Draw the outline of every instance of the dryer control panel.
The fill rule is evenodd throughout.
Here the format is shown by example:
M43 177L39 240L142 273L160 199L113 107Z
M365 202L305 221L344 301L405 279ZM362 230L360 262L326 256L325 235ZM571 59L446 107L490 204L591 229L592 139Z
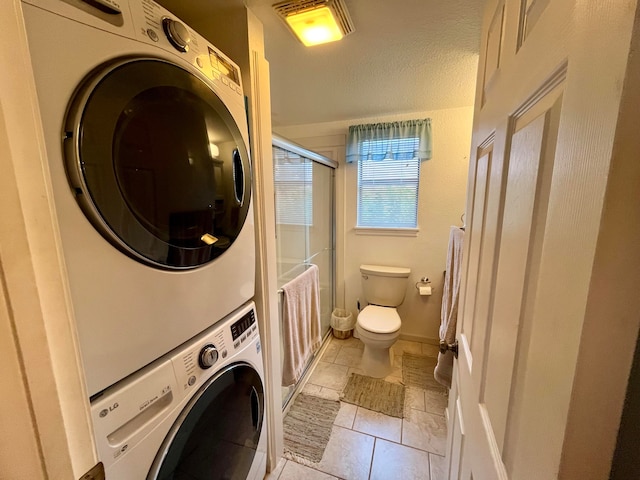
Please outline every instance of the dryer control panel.
M155 47L166 53L162 56L178 57L192 66L209 79L216 92L226 102L232 101L244 107L244 99L240 67L226 55L180 19L152 0L21 0L25 2L80 23L124 37L133 39Z
M231 59L183 22L165 9L151 0L130 0L136 34L139 40L156 45L177 54L195 67L220 89L220 93L235 101L244 101L240 68Z

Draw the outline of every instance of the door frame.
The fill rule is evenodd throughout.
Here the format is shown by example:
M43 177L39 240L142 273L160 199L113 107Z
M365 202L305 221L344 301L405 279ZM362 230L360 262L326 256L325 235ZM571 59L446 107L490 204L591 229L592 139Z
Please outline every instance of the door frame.
M640 332L640 297L637 292L640 281L640 208L637 201L640 184L640 139L638 133L638 107L640 103L640 57L629 54L625 78L621 86L621 98L614 141L611 152L607 183L585 312L565 436L562 461L560 465L560 478L608 478L614 463L614 450L637 453L637 442L618 442L618 432L626 419L622 416L627 394L638 389L638 379L629 377ZM629 52L637 52L640 47L640 3L628 0L627 11L634 11L634 22ZM597 10L606 15L606 4ZM636 474L640 468L636 463Z
M0 69L11 74L0 76L0 164L3 172L0 179L2 213L0 217L0 334L8 348L2 348L2 363L8 375L2 375L3 399L6 408L0 438L0 476L10 478L80 478L96 464L97 456L92 435L88 398L78 351L69 290L64 267L41 124L20 0L13 0L0 6Z

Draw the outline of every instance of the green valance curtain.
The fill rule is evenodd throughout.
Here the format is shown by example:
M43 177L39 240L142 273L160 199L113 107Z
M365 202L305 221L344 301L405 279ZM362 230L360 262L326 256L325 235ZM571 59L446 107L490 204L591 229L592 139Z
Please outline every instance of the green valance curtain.
M346 153L346 162L352 162L362 160L404 159L417 158L421 160L431 159L432 142L431 119L414 120L358 125L350 126L347 140Z

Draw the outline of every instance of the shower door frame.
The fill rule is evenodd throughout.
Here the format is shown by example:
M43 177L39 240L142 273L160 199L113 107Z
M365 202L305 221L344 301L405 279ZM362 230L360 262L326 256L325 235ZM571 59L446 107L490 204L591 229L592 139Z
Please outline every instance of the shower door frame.
M336 201L335 197L336 191L336 176L335 172L339 165L337 161L308 149L285 138L272 133L272 148L277 147L296 154L303 158L307 159L330 168L331 170L330 205L331 222L332 226L330 239L332 255L331 260L331 283L332 287L331 296L332 308L335 308L336 302L336 227ZM301 379L294 386L290 387L290 391L281 404L284 410L294 397L299 387L305 383L307 373L311 370L311 366L318 358L317 352L306 367ZM322 337L322 345L324 346L331 333L331 326L328 330ZM281 316L281 298L278 298L278 309ZM282 328L280 317L279 328ZM304 261L299 265L305 265ZM319 352L324 348L320 347Z
M333 253L332 260L331 278L333 287L332 292L332 303L335 308L336 298L336 230L336 204L335 193L336 189L335 182L335 170L340 166L338 162L330 158L307 149L293 142L275 134L272 134L272 145L290 151L315 162L326 166L332 169L331 175L332 179L330 196L331 204L330 208L333 225L331 239Z

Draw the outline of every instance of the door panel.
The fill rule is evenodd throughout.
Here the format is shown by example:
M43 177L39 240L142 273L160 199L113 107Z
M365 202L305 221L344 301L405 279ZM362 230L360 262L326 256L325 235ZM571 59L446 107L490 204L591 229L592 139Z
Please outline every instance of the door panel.
M500 1L495 9L487 35L486 46L486 53L484 65L483 82L483 104L494 77L497 73L500 67L501 58L503 46L504 33L505 5L504 1Z
M521 0L522 2L519 31L518 49L523 44L528 36L532 31L545 10L550 1L551 0Z
M469 340L470 349L477 361L482 358L484 348L478 343L483 337L482 333L485 329L493 271L489 266L493 264L495 251L494 244L495 232L494 228L496 215L495 209L496 191L500 189L500 178L490 177L487 182L484 201L483 216L480 245L478 253L479 259L477 278L477 284L475 289L474 298L470 299L470 303L474 308L465 314L466 322L473 324L473 331ZM483 148L481 162L487 155L488 169L491 173L493 154L493 144L488 148ZM476 213L475 208L472 215L475 219ZM493 199L493 209L490 203ZM470 259L473 255L470 251Z
M519 330L527 328L521 323L532 320L526 314L530 300L527 296L535 294L536 272L532 271L539 258L539 242L544 229L559 116L562 100L558 97L551 110L539 111L546 106L538 104L532 109L538 116L529 123L525 123L526 118L516 119L512 140L499 257L494 294L494 303L486 332L489 349L480 401L486 404L496 442L501 450L504 440L505 426L512 402L511 385L516 350L522 352L525 347L523 339L519 338ZM527 359L519 359L521 365Z
M462 414L459 397L457 395L457 389L458 379L455 375L452 381L452 387L450 393L450 398L455 399L451 405L449 417L449 441L459 446L459 449L453 452L448 459L449 466L450 478L460 478L461 468L461 462L465 449L465 441L464 418Z
M475 293L477 288L477 284L476 280L480 266L480 257L479 253L482 247L485 219L485 213L487 201L487 186L489 179L489 174L492 150L490 147L486 153L479 158L476 169L474 198L473 203L474 207L470 225L471 225L470 232L478 232L477 236L471 233L467 236L469 256L470 260L467 264L467 273L469 280L468 285L463 296L463 311L468 312L468 315L462 315L462 323L461 334L467 337L471 337L473 333L473 325L471 321L465 323L465 318L472 318L475 306Z

